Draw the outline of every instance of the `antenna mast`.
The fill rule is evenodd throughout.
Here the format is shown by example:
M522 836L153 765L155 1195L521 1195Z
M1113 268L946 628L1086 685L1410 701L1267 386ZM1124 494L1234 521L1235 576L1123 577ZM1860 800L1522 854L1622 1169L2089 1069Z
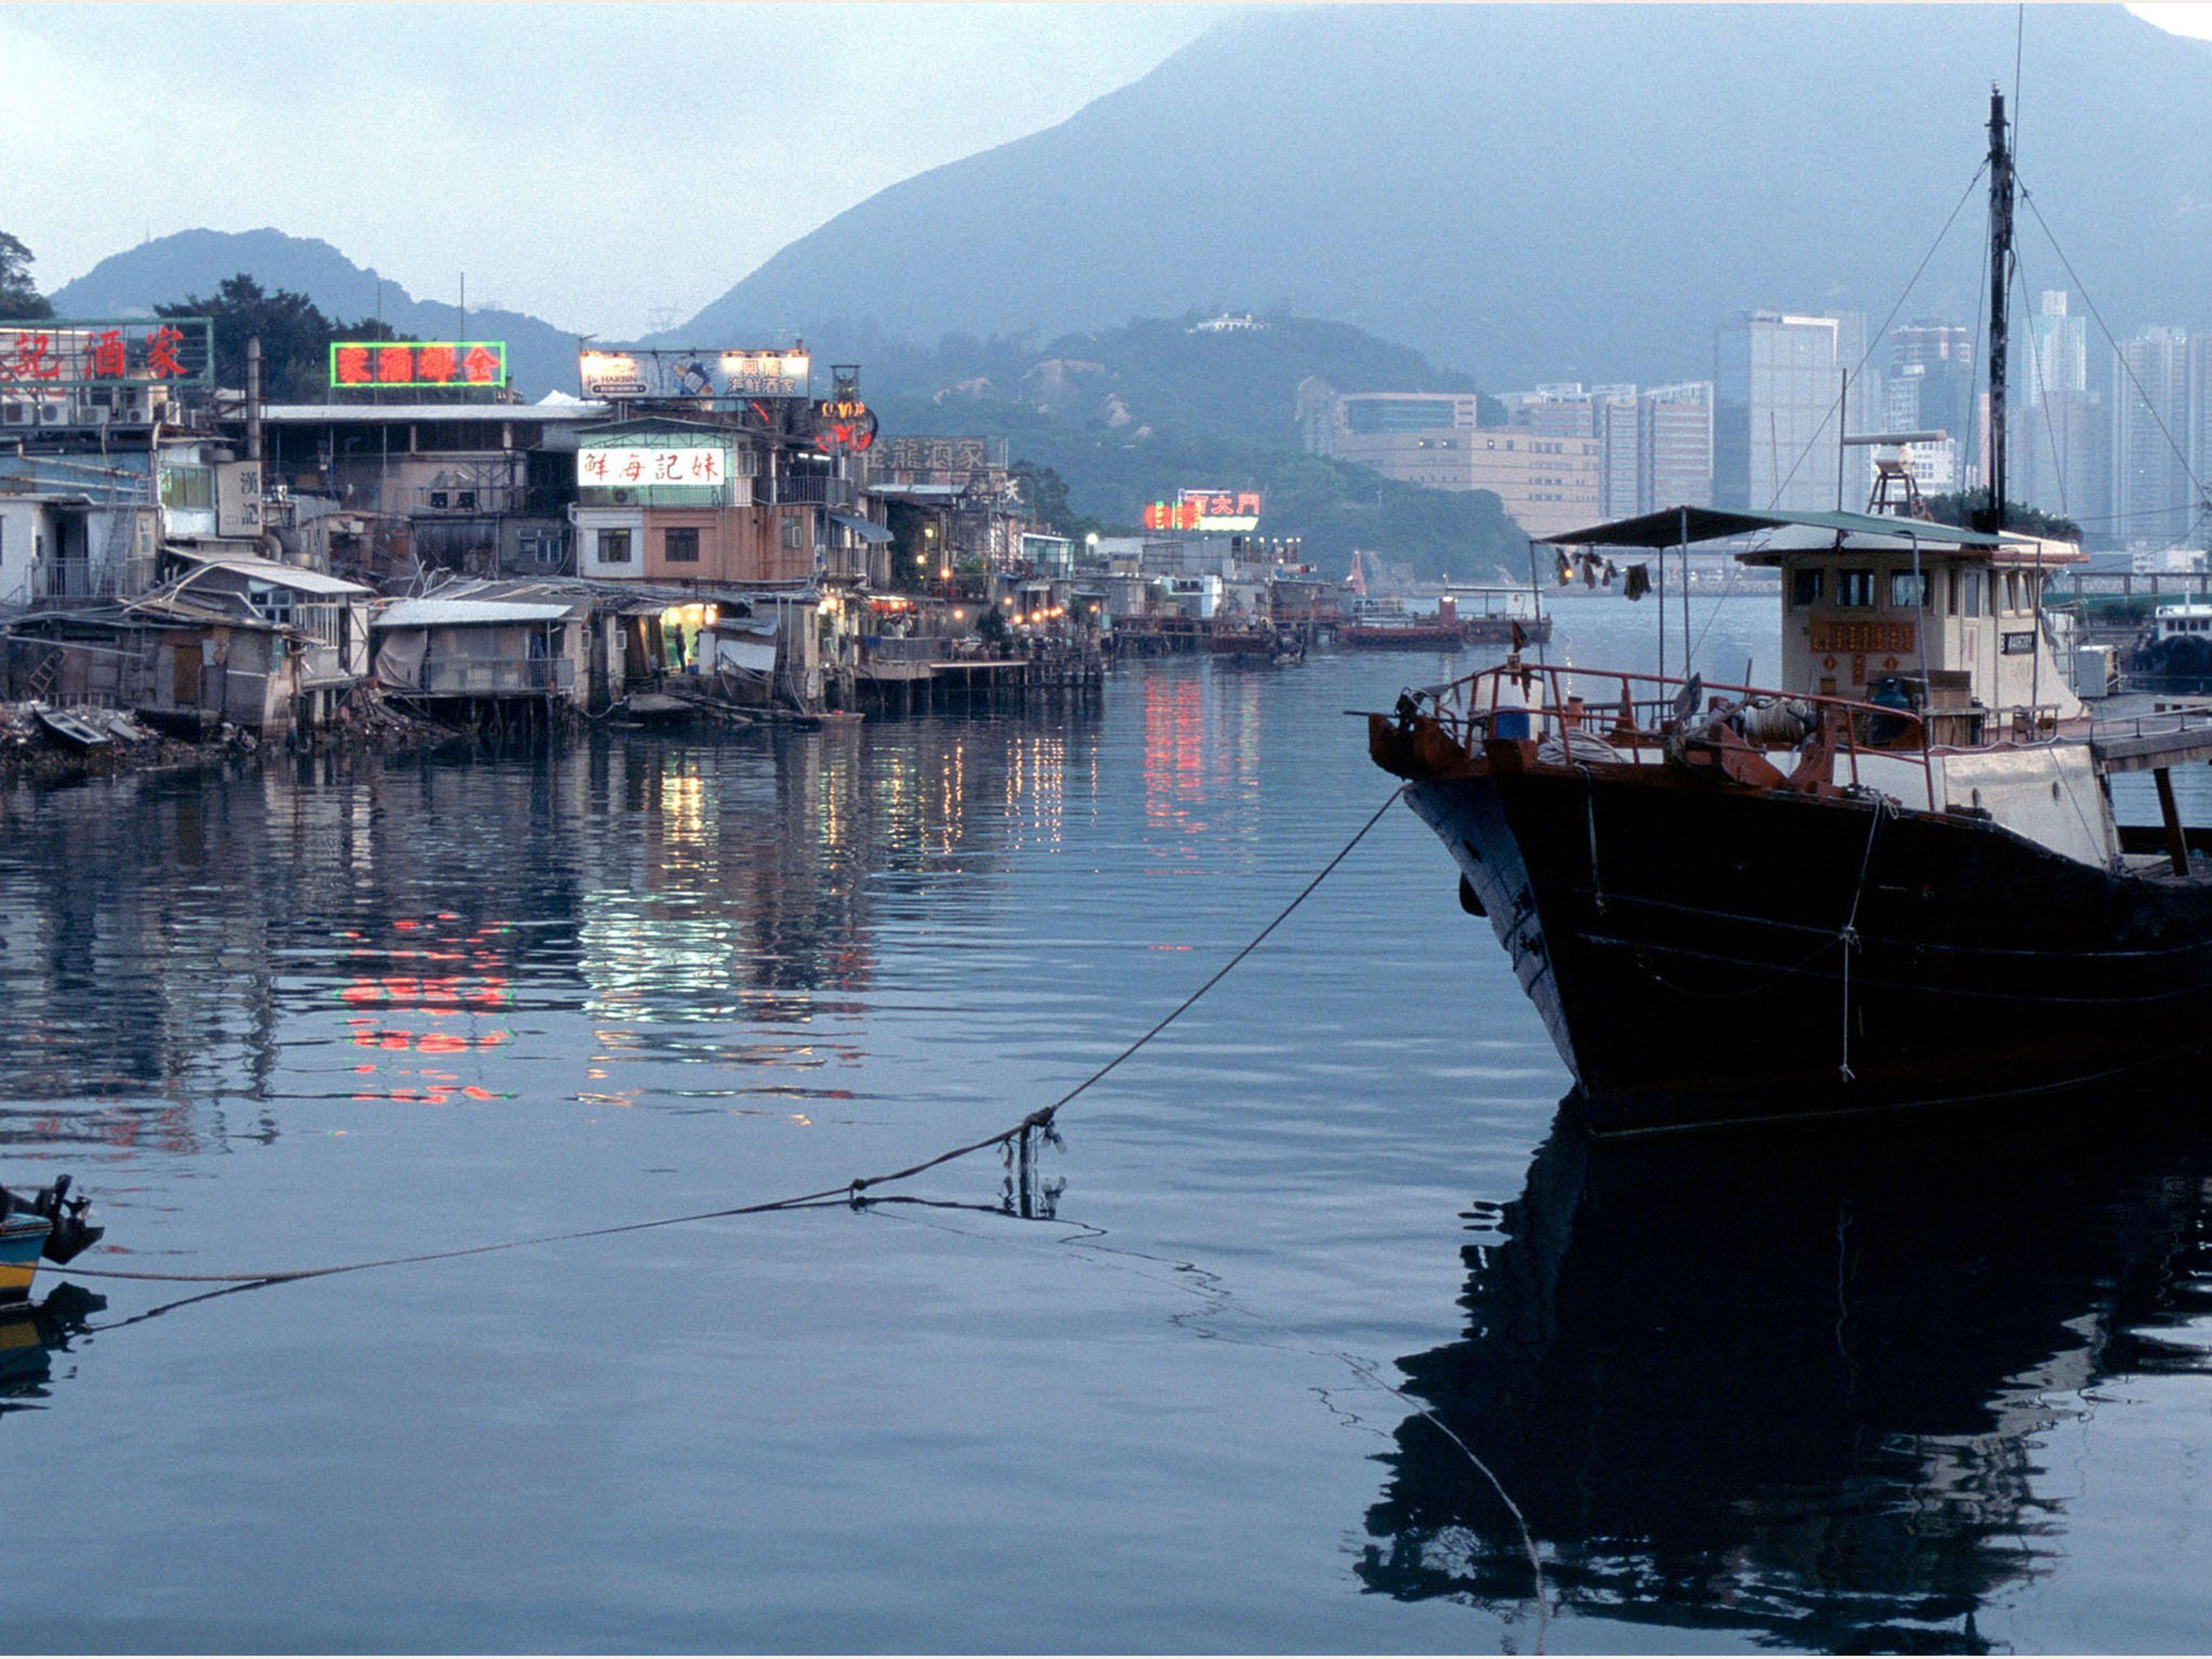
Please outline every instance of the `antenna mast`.
M1990 123L1990 212L1989 348L1990 380L1989 453L1986 467L1991 498L1975 527L1994 533L2002 529L2006 483L2006 394L2008 333L2007 297L2011 270L2014 198L2013 160L2008 147L2003 100L2001 88L1992 86Z

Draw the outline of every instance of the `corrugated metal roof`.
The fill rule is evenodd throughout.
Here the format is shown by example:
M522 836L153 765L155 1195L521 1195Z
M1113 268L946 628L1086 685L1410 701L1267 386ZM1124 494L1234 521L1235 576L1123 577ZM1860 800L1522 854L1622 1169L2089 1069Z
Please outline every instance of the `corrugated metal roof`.
M1917 520L1846 512L1759 513L1701 507L1672 507L1632 518L1532 539L1546 544L1662 549L1773 530L1800 529L1850 538L1867 538L1902 548L1914 544L1995 549L2000 539L1994 534Z
M895 538L891 532L860 515L834 509L828 514L833 521L860 534L868 543L875 544L891 543Z
M380 628L497 624L567 620L572 616L572 606L509 601L425 599L398 600L372 618L372 626Z
M272 404L264 408L263 421L271 423L373 423L386 422L504 422L571 423L602 419L609 413L609 404L596 402L556 404Z
M218 569L313 594L374 596L374 588L276 561L234 556L208 558L172 548L177 556L193 560L199 568L182 580L187 583L200 571Z

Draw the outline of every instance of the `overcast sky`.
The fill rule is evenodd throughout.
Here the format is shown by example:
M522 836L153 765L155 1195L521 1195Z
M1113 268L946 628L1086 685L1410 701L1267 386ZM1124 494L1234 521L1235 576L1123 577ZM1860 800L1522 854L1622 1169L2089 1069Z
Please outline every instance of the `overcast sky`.
M688 317L793 239L899 179L1054 124L1094 98L1140 76L1224 15L1225 5L18 6L1 3L0 224L34 250L34 280L49 291L137 240L185 228L276 229L324 240L423 298L451 298L465 271L471 307L507 305L580 331L623 338ZM2135 6L2161 26L2212 38L2212 4Z
M120 249L181 228L276 229L323 240L422 297L450 298L465 270L471 306L507 305L577 330L623 337L690 315L790 240L899 179L1046 127L1150 70L1224 15L1219 5L1 6L0 225L33 248L38 286L50 291Z

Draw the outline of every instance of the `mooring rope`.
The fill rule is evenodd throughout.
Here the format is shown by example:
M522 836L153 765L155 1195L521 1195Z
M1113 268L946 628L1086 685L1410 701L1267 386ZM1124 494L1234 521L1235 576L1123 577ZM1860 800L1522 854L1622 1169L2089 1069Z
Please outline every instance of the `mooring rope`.
M606 1237L714 1220L822 1206L841 1202L860 1206L872 1189L904 1181L957 1159L1009 1145L1036 1132L1049 1132L1056 1114L1165 1031L1236 969L1312 895L1385 816L1401 792L1394 789L1375 812L1313 878L1261 929L1221 967L1149 1030L1051 1103L1030 1113L1008 1129L886 1174L855 1177L844 1186L740 1206L451 1249L307 1268L222 1273L173 1273L70 1267L74 1277L145 1282L253 1285L293 1282L374 1269L453 1260L547 1244Z

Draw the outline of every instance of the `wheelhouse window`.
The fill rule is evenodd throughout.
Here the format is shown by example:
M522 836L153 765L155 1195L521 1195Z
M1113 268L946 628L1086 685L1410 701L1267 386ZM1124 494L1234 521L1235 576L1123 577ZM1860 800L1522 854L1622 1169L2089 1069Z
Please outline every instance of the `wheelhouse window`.
M1903 570L1891 573L1889 586L1889 606L1893 609L1924 609L1929 605L1932 586L1928 573Z
M1953 613L1962 617L1978 617L1984 614L1984 572L1978 569L1956 571L1953 573Z
M1825 586L1825 570L1816 567L1801 567L1791 570L1790 602L1793 607L1803 607L1818 605L1822 599Z
M1838 606L1849 608L1870 608L1875 605L1875 574L1872 569L1839 569L1838 575L1836 602Z

